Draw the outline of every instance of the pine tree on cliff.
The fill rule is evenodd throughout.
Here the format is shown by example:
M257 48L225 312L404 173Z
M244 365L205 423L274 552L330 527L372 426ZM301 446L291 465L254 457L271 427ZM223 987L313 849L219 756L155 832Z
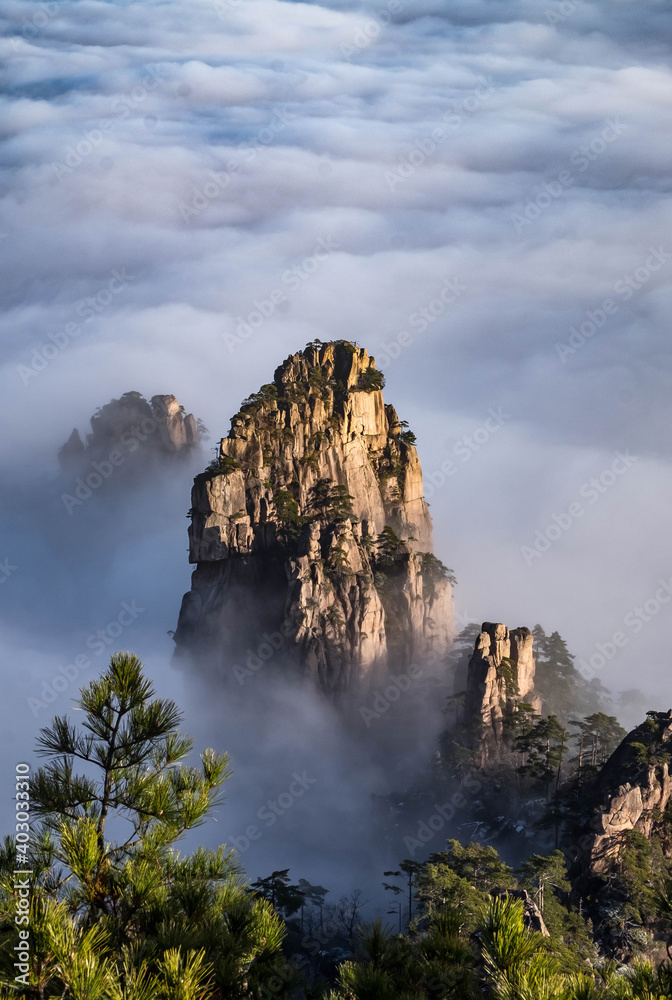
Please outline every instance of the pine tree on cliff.
M570 723L576 729L577 755L576 759L577 775L579 782L583 782L593 776L605 763L627 734L626 730L620 725L616 717L600 712Z
M536 674L535 683L544 695L545 708L552 714L565 713L574 709L574 698L573 683L578 675L573 665L573 657L569 652L565 642L557 631L548 636L539 624L533 629L536 666Z
M521 732L514 741L514 751L522 755L524 762L518 767L518 772L545 787L548 801L559 789L562 773L562 769L566 754L569 737L569 733L553 714L547 717L540 719L532 727Z
M574 656L569 651L566 642L556 630L548 636L540 624L533 628L536 668L535 685L542 695L544 702L544 713L555 715L566 724L570 715L583 717L592 710L599 711L602 707L601 690L605 690L598 683L588 684L574 665Z

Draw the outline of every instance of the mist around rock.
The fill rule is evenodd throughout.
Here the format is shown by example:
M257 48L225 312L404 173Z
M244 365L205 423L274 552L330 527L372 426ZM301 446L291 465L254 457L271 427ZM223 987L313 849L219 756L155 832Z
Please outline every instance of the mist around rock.
M24 482L18 494L6 491L17 534L44 530L52 560L41 577L43 600L30 580L31 602L17 577L7 641L24 659L33 679L24 709L25 725L38 729L54 712L68 710L79 685L102 668L108 655L118 648L134 648L187 712L187 727L199 743L232 753L234 774L220 819L204 835L213 845L223 839L238 849L251 875L279 865L339 892L361 888L374 899L381 899L379 873L405 857L422 858L451 836L464 840L480 834L517 860L542 833L533 829L534 816L489 816L480 777L464 795L464 775L445 762L454 724L460 741L465 719L482 719L491 733L480 742L471 734L463 741L492 772L501 757L502 708L508 701L501 661L516 665L516 697L539 714L545 701L555 711L614 710L607 691L585 683L573 667L565 689L535 691L534 635L529 630L471 626L457 640L449 602L437 603L436 584L424 580L428 613L415 614L423 584L417 552L431 547L431 522L416 498L422 496L422 475L412 443L397 443L403 428L393 407L384 408L379 387L360 387L361 365L344 377L345 437L326 438L313 407L310 432L287 443L288 466L269 456L273 469L256 471L250 447L266 447L249 429L278 411L274 396L253 399L233 421L234 437L216 450L231 459L224 469L216 454L204 479L207 450L198 444L193 416L187 423L174 396L153 397L151 406L135 391L102 408L84 447L70 441L39 491ZM187 513L200 534L191 534L190 556L198 565L192 588L213 559L210 622L226 621L199 636L181 623L182 640L173 654L179 580L187 581L184 508L189 478L195 476L196 505ZM300 546L322 522L317 537L372 539L378 548L352 542L345 563L354 558L357 574L369 567L368 589L354 603L341 560L304 590L288 590L282 558L303 559L307 573L320 553ZM378 652L371 656L345 619L342 633L314 610L328 593L341 594L339 607L357 621L373 606L389 623ZM353 492L343 518L330 526L328 509L300 520L301 509L309 510L311 492L329 470ZM285 367L289 384L313 382L319 398L329 391L329 352L312 347L308 367ZM372 452L384 491L377 500L356 462L354 480L346 470L359 434ZM77 482L87 485L90 470L127 448L129 462L72 504ZM198 513L200 490L220 481L224 486L213 515ZM272 560L255 571L253 538L266 538ZM360 666L335 685L324 668L343 669L344 662ZM252 468L251 499L241 478L239 499L230 483L245 473ZM274 542L272 509L290 517ZM265 481L285 504L261 500ZM236 561L244 568L242 581L221 569ZM339 348L336 365L352 364L351 349ZM411 611L408 623L390 632L390 623ZM259 519L236 516L247 505ZM351 652L343 652L347 635L356 639ZM288 516L285 495L297 498ZM138 510L152 511L146 521L137 517ZM439 577L441 594L451 585ZM315 620L306 628L305 608ZM315 659L316 639L325 645Z
M286 953L301 963L307 983L342 976L369 919L393 916L412 938L441 898L460 899L462 875L475 879L473 908L465 926L476 926L485 905L520 915L522 932L567 942L595 970L611 958L626 963L657 956L666 925L641 880L664 889L670 840L670 714L654 709L629 736L618 719L618 700L573 655L558 631L486 621L457 628L452 596L458 580L436 552L414 433L384 398L384 379L365 349L345 341L310 344L278 367L272 381L246 398L208 461L207 429L171 395L124 394L97 410L84 441L75 429L44 472L2 484L13 537L35 547L44 570L39 579L17 576L2 626L6 648L27 673L4 706L8 744L40 729L43 742L52 715L67 713L74 724L87 701L74 705L80 686L144 667L122 649L139 654L151 676L180 705L195 747L213 747L200 758L204 773L225 753L233 766L225 796L205 826L185 827L178 837L184 857L226 845L251 884L252 899L264 899L284 928ZM67 752L58 782L70 780ZM183 508L191 478L191 507ZM188 586L187 559L195 568ZM20 691L30 692L16 711Z
M133 393L107 411L115 420L95 420L85 449L69 447L47 466L2 483L11 549L22 553L3 607L3 640L10 669L2 730L5 747L30 758L35 735L55 714L70 713L80 687L102 672L111 653L129 647L139 654L165 695L173 696L186 712L185 726L200 746L211 745L232 753L234 774L217 821L195 836L212 845L236 842L251 877L282 863L303 876L327 884L336 895L362 886L373 900L381 897L379 873L404 854L403 832L376 827L374 797L404 791L430 760L445 717L441 714L443 690L432 674L436 662L398 670L370 691L362 690L344 713L322 697L313 684L285 672L286 638L251 621L248 645L241 644L239 664L228 662L228 681L219 672L191 672L173 657L180 594L189 582L186 535L190 482L209 460L210 441L184 451L167 448L155 411ZM266 806L288 793L296 772L309 782L290 808ZM116 451L126 459L106 478L101 474ZM257 826L263 835L253 841L245 835L250 826ZM13 767L11 753L2 754L5 768ZM31 555L41 573L27 572Z
M312 663L312 646L305 644L284 590L284 571L266 582L266 597L240 600L228 582L224 605L233 604L236 642L221 646L221 635L209 633L191 661L188 649L172 647L179 593L187 579L184 508L190 476L200 483L208 449L199 443L195 417L186 421L174 396L154 396L150 407L139 393L131 392L101 409L84 444L78 434L59 453L59 462L37 480L4 484L12 532L38 551L44 567L38 581L18 572L6 606L5 642L31 678L19 715L13 709L5 730L5 741L16 741L19 717L22 731L36 731L56 712L69 711L80 684L92 678L115 649L133 647L187 712L187 727L199 743L232 753L234 770L226 808L205 838L237 845L252 875L279 864L344 892L362 886L375 898L381 897L378 873L409 853L422 856L453 835L462 840L477 831L497 837L497 823L479 826L480 781L465 799L458 776L443 774L434 765L450 737L456 695L458 726L466 713L499 720L483 745L493 750L501 736L502 678L482 695L478 675L512 656L518 671L518 694L540 712L543 696L529 694L535 669L532 633L498 626L494 662L473 625L449 647L445 635L456 635L448 603L428 634L400 631L406 645L394 647L387 667L374 657L366 661L375 673L366 683L362 673L326 699L319 676L301 669L301 657ZM422 540L407 513L395 513L401 567L415 564L413 551L431 545L431 522L427 521ZM383 478L391 510L399 510L397 495L421 496L421 470L415 457L398 482ZM511 857L523 856L531 834L511 817L501 844ZM370 518L372 537L380 537L387 519L382 505L371 513L372 496L362 484L354 506ZM289 449L294 469L304 470L303 505L321 473L318 462L300 463L295 438ZM610 707L609 694L585 690L585 708ZM115 464L107 479L98 471L115 451L129 458L125 469ZM375 441L377 415L369 431L359 402L359 431ZM232 557L232 536L219 552L210 545L207 558ZM297 773L307 782L300 795L289 792ZM395 410L386 408L397 438L402 429ZM427 847L417 834L436 824ZM311 348L314 365L325 356L323 348ZM412 539L410 553L402 551L404 530ZM284 487L288 472L274 482L276 490ZM192 560L202 555L192 536ZM371 398L369 389L356 392L362 402ZM391 563L387 547L382 556L389 574ZM575 690L586 686L575 671ZM403 592L408 586L405 568L400 579ZM231 512L246 502L230 500ZM233 467L220 478L240 475ZM469 682L466 702L458 696ZM226 514L217 521L229 530ZM358 370L348 380L357 387Z

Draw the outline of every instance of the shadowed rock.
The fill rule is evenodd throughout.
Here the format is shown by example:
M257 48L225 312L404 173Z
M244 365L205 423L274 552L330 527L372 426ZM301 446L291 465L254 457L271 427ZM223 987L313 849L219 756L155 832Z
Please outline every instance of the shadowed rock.
M66 470L80 469L93 461L109 460L110 453L118 451L123 460L136 454L166 456L186 453L197 447L205 429L200 429L193 414L186 414L174 395L155 395L149 402L138 392L128 392L101 407L91 418L91 431L83 442L77 429L73 430L71 436L58 452L59 464Z

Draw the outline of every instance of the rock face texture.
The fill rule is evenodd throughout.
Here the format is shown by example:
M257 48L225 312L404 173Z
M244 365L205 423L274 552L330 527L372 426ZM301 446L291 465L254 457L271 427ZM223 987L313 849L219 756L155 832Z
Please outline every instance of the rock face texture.
M414 438L382 396L383 377L366 351L342 341L328 344L317 343L288 358L275 372L274 381L246 400L220 445L219 457L193 484L190 534L190 561L196 564L191 590L184 598L175 638L178 649L215 662L224 674L254 671L267 658L275 665L291 663L329 692L348 691L420 658L437 662L446 652L454 632L450 573L432 554L432 527Z
M465 717L474 730L474 739L480 751L481 765L498 759L502 750L505 713L517 702L526 702L538 713L541 709L541 696L534 690L535 668L532 633L528 628L522 627L511 630L503 624L485 622L482 627L469 662L465 703Z
M594 874L607 874L617 861L629 831L635 830L647 837L660 836L664 842L668 839L664 815L672 796L672 777L670 770L672 751L672 711L665 713L649 713L648 720L628 735L603 767L596 780L592 791L595 812L590 821L586 839L587 843L582 855L584 869Z
M193 414L183 414L179 403L174 395L156 395L151 398L151 405L153 412L153 416L158 426L159 441L165 451L171 453L179 452L197 445L199 437L197 422Z
M201 435L196 419L192 414L186 414L174 395L154 395L149 402L137 392L128 392L106 404L91 419L91 431L84 444L76 428L58 453L59 462L64 469L73 469L95 460L106 459L110 451L119 450L124 456L138 452L170 455L184 453L198 446Z

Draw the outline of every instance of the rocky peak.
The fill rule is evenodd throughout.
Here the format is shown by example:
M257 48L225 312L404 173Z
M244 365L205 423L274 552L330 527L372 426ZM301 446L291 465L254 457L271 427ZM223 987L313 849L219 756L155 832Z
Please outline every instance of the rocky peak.
M365 349L342 341L327 344L316 342L285 360L270 382L244 401L209 468L195 480L192 496L189 560L197 564L190 591L185 597L175 638L179 648L208 654L224 666L255 650L262 622L284 636L281 659L290 659L328 690L342 691L419 657L442 658L454 633L450 573L432 553L432 522L423 496L422 473L412 434L383 399L384 378ZM237 638L245 632L242 650Z
M629 831L634 830L649 838L653 836L669 839L669 833L666 829L665 811L672 797L672 711L666 713L650 712L645 722L630 733L622 742L602 768L586 796L594 810L588 824L587 845L582 855L584 869L594 874L604 874L610 871L617 862Z
M193 414L186 414L174 395L156 395L151 398L151 405L154 418L158 424L159 440L161 445L166 452L173 453L193 447L199 443L199 432L196 419Z
M198 446L205 430L192 414L186 414L174 395L154 395L149 403L139 392L128 392L101 407L91 418L91 432L86 437L86 443L82 441L78 430L74 429L69 439L58 451L59 462L63 468L70 469L92 460L100 459L113 450L171 455L184 453Z
M383 377L366 351L342 341L318 346L310 345L305 351L289 357L275 372L274 382L249 397L232 420L229 435L221 441L219 461L229 460L240 465L239 483L255 471L261 481L271 478L273 489L267 490L267 500L277 488L293 487L300 509L306 506L310 490L321 477L343 485L351 495L355 518L367 523L372 533L379 534L387 524L416 551L431 551L431 518L423 497L422 474L412 433L404 431L394 408L383 403Z
M537 713L541 708L541 698L534 688L536 666L533 653L534 636L529 628L521 627L511 630L504 623L482 623L468 667L465 707L465 718L473 729L475 741L480 751L481 763L498 759L502 749L505 714L518 702L527 702Z

